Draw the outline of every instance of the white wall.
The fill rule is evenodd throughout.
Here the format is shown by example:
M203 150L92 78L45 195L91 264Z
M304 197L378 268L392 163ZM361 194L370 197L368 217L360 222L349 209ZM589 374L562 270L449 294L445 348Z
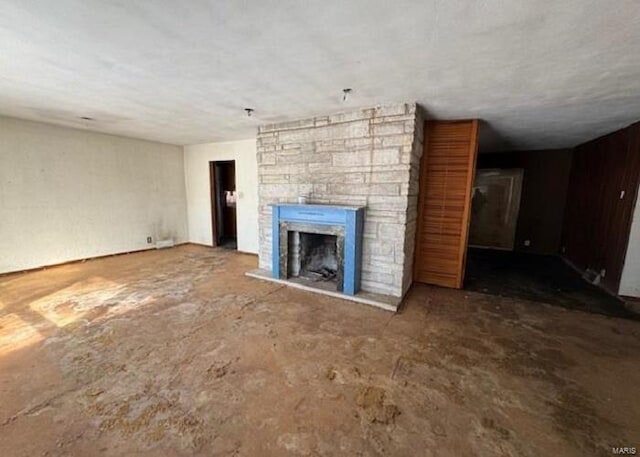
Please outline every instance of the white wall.
M146 237L151 235L154 240L173 237L177 243L187 241L185 188L183 169L183 153L181 147L90 132L4 117L0 117L0 273L37 267L79 259L148 248Z
M640 190L639 190L634 212L630 236L620 285L619 294L623 296L640 297Z
M184 147L185 163L185 175L187 194L189 241L207 245L213 245L212 234L209 165L209 161L228 160L236 160L236 187L238 194L237 206L238 250L253 253L258 253L258 194L256 140L252 139L240 141L215 143L209 143Z

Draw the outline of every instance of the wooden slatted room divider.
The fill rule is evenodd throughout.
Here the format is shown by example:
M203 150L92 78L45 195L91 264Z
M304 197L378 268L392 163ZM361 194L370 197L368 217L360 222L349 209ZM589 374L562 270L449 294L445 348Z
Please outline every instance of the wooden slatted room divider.
M468 121L426 121L425 126L424 154L421 160L418 217L414 270L414 281L454 288L462 288L463 284L470 216L471 198L478 144L478 120Z

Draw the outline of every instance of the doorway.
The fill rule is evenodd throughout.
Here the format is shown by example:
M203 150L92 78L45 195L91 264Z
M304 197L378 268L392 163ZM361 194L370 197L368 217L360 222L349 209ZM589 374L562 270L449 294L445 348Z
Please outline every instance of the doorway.
M469 246L508 250L513 250L515 241L517 220L518 220L523 176L524 169L483 169L477 170L473 187L469 242Z
M621 302L583 279L581 275L565 263L561 257L563 222L573 154L571 150L511 151L487 152L479 154L473 187L469 242L464 286L465 290L535 302L619 317L629 316Z
M237 249L237 238L236 205L237 197L236 184L235 161L231 160L227 161L214 161L210 162L210 185L211 201L212 233L213 245L230 249Z

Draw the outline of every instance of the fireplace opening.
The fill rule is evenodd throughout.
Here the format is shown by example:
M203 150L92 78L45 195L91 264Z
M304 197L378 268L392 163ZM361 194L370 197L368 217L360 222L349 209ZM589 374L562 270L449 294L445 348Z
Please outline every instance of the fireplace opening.
M339 272L338 246L337 248L338 237L334 235L299 232L289 232L289 276L292 277L297 277L316 282L320 281L337 283Z

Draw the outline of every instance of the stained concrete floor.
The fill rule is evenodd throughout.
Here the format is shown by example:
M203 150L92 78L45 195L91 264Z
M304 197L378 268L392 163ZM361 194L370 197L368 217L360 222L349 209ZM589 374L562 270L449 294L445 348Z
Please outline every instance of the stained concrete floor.
M558 456L612 455L611 446L640 446L640 323L520 300L416 285L399 315L246 277L242 273L255 267L257 258L222 249L183 246L172 249L113 257L0 278L0 454L4 456Z

